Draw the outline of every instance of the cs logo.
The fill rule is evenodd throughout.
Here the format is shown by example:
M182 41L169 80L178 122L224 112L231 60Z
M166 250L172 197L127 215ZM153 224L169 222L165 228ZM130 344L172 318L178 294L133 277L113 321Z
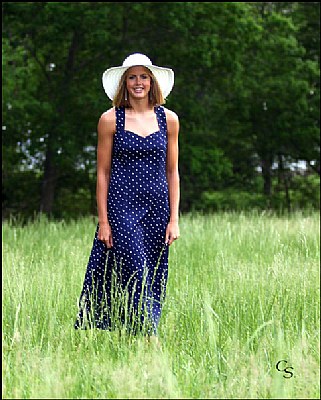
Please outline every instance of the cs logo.
M294 368L292 367L287 367L283 365L285 364L286 366L287 362L286 360L279 360L276 365L276 369L281 372L285 372L284 373L283 377L289 379L293 377L294 375L294 373L288 370L294 370ZM286 375L287 374L289 375Z

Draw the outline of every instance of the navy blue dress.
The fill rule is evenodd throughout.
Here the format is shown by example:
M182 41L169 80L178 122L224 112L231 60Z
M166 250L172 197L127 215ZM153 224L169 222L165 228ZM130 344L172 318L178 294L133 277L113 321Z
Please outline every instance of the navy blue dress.
M112 229L113 247L109 248L97 238L99 224L97 226L79 303L79 310L75 325L76 329L96 328L109 330L126 327L129 332L135 334L139 331L148 334L156 334L166 293L169 245L165 243L165 234L170 215L168 185L166 175L167 129L165 111L162 105L154 108L158 122L159 130L145 137L124 129L125 125L125 108L116 108L116 131L113 142L111 178L108 191L107 204L108 219Z

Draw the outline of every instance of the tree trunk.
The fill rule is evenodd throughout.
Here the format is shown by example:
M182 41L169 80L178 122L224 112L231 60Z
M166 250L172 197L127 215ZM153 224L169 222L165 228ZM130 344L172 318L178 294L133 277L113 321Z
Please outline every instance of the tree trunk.
M270 157L266 157L262 158L262 173L264 181L264 186L263 191L265 195L269 197L271 196L272 188L272 180L271 173L272 161Z
M289 190L288 180L286 176L285 175L284 183L285 193L286 199L287 209L290 214L291 211L291 202Z
M283 180L283 183L285 192L286 206L289 213L291 210L291 200L289 190L289 183L288 179L287 172L284 167L283 158L284 157L280 154L278 155L279 173L279 179L280 187Z
M46 153L46 157L44 167L44 177L42 187L41 201L40 208L40 212L44 213L49 216L53 210L54 198L56 182L56 171L53 160L53 154L49 144Z
M54 154L53 152L50 138L49 137L44 168L44 175L41 198L40 211L48 215L52 214L54 203L54 199L57 177L58 176L56 167L54 161ZM66 99L68 99L70 87L72 79L76 52L79 45L79 38L82 32L74 31L70 44L66 64L64 70L64 78L61 85L60 92L62 94L62 98L57 108L57 121L54 120L53 127L59 126L59 121L63 120L65 113L65 109ZM51 140L55 140L53 135Z

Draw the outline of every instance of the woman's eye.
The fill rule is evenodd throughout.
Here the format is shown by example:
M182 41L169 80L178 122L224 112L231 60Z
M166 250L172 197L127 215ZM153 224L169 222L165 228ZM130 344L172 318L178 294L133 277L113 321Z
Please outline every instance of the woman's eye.
M145 75L146 74L140 76L140 78L144 80L148 79L149 76L147 74ZM129 81L130 80L133 80L137 77L134 75L132 76L128 76Z

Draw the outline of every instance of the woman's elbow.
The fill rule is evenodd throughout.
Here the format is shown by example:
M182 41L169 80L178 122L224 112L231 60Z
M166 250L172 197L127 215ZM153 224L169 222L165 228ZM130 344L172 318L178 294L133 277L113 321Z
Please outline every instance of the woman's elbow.
M106 183L107 185L110 180L110 175L111 175L109 171L108 170L105 170L101 171L97 171L97 186L105 186Z
M167 177L174 178L180 179L179 178L179 173L178 168L174 168L172 169L167 169L166 173Z

